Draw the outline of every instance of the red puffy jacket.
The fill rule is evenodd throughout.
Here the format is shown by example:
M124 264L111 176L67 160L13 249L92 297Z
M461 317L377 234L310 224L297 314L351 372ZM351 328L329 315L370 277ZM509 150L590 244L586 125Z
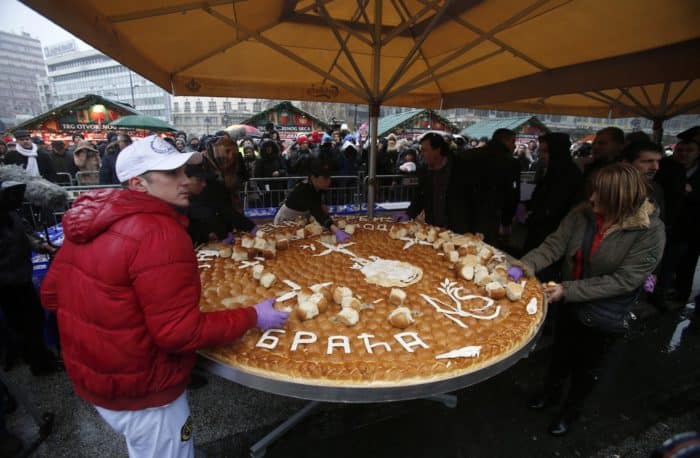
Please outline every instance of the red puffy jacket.
M113 410L137 410L164 405L176 399L185 389L195 362L197 348L230 343L256 324L257 315L253 307L204 314L199 311L200 281L191 241L185 229L186 220L164 201L140 192L125 190L107 190L82 194L63 218L65 241L53 262L41 288L42 302L47 309L57 311L58 322L64 362L77 394L90 403Z

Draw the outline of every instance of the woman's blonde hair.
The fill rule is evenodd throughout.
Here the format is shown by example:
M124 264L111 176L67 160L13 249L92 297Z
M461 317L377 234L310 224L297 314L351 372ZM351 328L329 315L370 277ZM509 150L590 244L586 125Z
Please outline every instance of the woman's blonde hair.
M616 163L602 168L594 175L591 190L596 193L598 203L604 213L604 217L614 223L619 223L636 213L650 194L651 189L647 180L634 166L624 163Z

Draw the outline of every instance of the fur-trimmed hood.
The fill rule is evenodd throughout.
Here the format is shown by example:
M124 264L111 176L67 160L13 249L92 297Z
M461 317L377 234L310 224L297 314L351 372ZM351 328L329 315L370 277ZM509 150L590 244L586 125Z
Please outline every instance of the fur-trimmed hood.
M636 212L626 218L621 222L613 225L607 230L605 236L607 236L619 230L635 230L648 229L651 225L653 215L658 215L659 211L657 207L648 199L646 199ZM590 219L595 217L591 206L588 202L581 204L580 210Z

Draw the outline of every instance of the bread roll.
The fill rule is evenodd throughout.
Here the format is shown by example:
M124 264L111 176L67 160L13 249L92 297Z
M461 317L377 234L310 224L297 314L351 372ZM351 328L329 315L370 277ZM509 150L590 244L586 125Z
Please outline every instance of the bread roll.
M410 310L406 307L399 307L391 312L388 318L389 323L393 326L400 329L404 329L414 323L415 321Z
M276 280L276 276L271 272L266 272L261 275L260 282L261 286L265 288L270 288L275 281Z
M393 305L398 306L402 306L407 296L404 290L396 288L392 288L389 295L388 302Z
M336 286L333 290L333 299L336 304L341 305L344 297L352 297L352 290L349 288L340 286Z
M474 279L474 266L472 265L462 265L460 272L461 277L466 280L471 281Z
M506 296L506 291L500 283L496 281L493 281L485 285L486 294L493 299L501 299Z
M512 301L516 301L521 300L524 289L521 284L510 281L506 284L505 288L508 299Z
M345 307L336 315L337 321L347 326L352 326L356 325L359 321L359 315L358 311L351 307Z

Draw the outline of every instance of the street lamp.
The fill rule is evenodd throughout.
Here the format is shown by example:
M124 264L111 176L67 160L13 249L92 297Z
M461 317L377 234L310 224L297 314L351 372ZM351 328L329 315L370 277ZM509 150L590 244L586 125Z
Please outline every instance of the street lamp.
M141 87L141 84L134 84L132 76L132 72L130 69L126 69L128 70L130 88L131 96L131 104L134 109L136 108L135 101L134 88L137 87Z

